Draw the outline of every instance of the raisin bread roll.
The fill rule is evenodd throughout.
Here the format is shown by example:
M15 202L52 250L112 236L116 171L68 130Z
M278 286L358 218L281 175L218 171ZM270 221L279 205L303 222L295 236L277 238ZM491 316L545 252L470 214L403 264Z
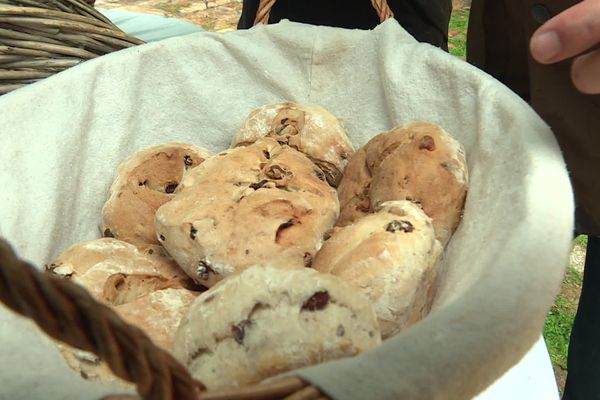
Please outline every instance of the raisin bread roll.
M370 193L373 173L378 169L382 161L399 147L404 145L410 140L405 126L390 131L381 133L372 138L369 142L359 149L350 159L343 178L338 188L338 192L340 199L341 214L338 223L341 226L351 223L372 212Z
M442 250L442 246L435 236L431 220L417 205L407 201L390 201L382 204L377 212L363 217L351 225L336 228L332 236L326 241L315 257L313 267L320 272L332 274L358 287L374 304L383 339L389 338L423 318L429 311L435 292L437 272L436 265Z
M138 327L148 334L154 344L168 351L172 351L174 338L176 330L181 320L187 313L194 300L198 297L199 292L194 292L189 290L178 288L166 288L168 289L159 290L152 292L129 303L125 303L115 307L118 314L126 321Z
M353 147L338 119L326 110L318 106L308 106L287 102L283 103L266 105L252 112L246 119L233 139L231 147L248 145L265 136L276 138L279 143L288 145L306 154L325 174L326 178L330 185L337 187L340 181L347 163L347 159L354 153Z
M303 154L270 138L264 138L249 146L227 150L207 161L187 174L173 200L159 208L156 214L157 231L163 245L186 273L199 284L210 287L224 277L253 265L271 263L287 268L303 268L310 265L312 258L321 245L324 233L334 225L339 213L339 204L335 190L323 181L319 169Z
M196 297L197 293L184 289L169 288L155 291L129 302L114 307L115 311L126 321L136 326L145 332L156 345L168 351L172 351L174 335L177 327ZM57 343L58 348L69 366L85 379L128 388L135 388L134 384L123 380L114 375L106 363L99 357L92 353L77 349L63 343Z
M344 226L375 210L383 202L394 200L409 200L420 204L427 215L431 217L438 240L445 245L460 222L468 187L468 173L464 151L461 145L440 127L431 123L417 122L380 134L370 141L352 157L338 190L341 208L341 215L338 225Z
M108 198L102 210L102 220L101 229L104 236L117 238L136 245L159 244L155 231L154 216L156 209L171 199L173 194L186 171L198 165L213 155L213 153L201 147L179 143L165 143L141 150L135 153L128 158L118 167L115 179L110 187Z
M172 259L160 253L158 249L149 248L144 251L126 242L111 238L104 238L79 243L70 247L45 269L50 272L70 279L86 288L92 296L101 301L114 305L132 301L153 291L168 288L190 288L194 286L189 278Z
M193 376L201 381L210 389L242 386L254 383L283 372L327 361L356 355L380 344L380 334L372 305L350 285L333 276L319 273L311 269L288 270L267 266L255 266L224 280L197 298L186 316L182 320L175 337L174 356L189 369Z
M369 191L371 184L371 170L367 167L366 158L367 155L365 147L362 147L350 158L348 166L337 190L340 204L340 216L336 225L343 226L354 222L371 212L371 204L369 196Z
M185 287L193 287L193 283L179 268L173 260L160 253L160 246L152 246L143 251L128 243L111 238L105 238L77 244L68 249L55 261L47 266L47 271L61 276L83 286L98 300L111 306L124 320L137 326L147 333L154 343L167 350L171 350L173 337L180 320L198 294ZM68 365L87 379L129 387L133 385L114 376L105 363L98 357L91 353L79 350L61 343L58 346Z

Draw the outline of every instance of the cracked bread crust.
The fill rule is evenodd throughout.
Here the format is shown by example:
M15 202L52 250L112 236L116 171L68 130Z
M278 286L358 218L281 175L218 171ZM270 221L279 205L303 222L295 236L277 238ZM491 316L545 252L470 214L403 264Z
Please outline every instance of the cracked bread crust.
M287 102L276 104L269 104L253 111L246 119L232 140L231 147L245 146L267 136L274 138L281 144L285 144L302 152L318 166L324 173L330 185L337 187L340 181L349 158L354 152L352 144L338 119L322 107L296 104L296 103Z
M338 225L342 226L353 223L363 216L373 212L383 202L397 200L408 200L420 204L426 214L432 218L436 236L444 246L447 243L461 219L468 188L468 171L464 151L461 145L438 125L422 122L415 122L378 135L370 141L351 158L338 190L341 208Z
M186 171L199 165L214 154L210 151L197 146L187 144L171 142L150 147L136 152L119 165L115 178L109 190L108 197L102 209L102 222L100 228L104 237L114 237L138 245L158 245L154 222L154 215L157 209L172 198Z
M112 238L104 238L76 244L68 249L52 263L46 267L47 271L71 280L87 289L97 300L109 305L126 321L144 330L154 343L170 351L176 327L198 293L187 289L194 285L173 260L166 257L159 246L149 246L142 250L131 244ZM86 379L128 387L134 386L114 376L104 361L91 353L79 350L62 343L57 344L68 365Z
M180 321L187 312L197 294L185 289L165 289L156 291L125 304L115 306L114 310L126 321L138 327L148 334L153 343L168 351L172 350L174 333ZM62 343L56 343L68 365L85 379L128 388L135 388L134 384L121 379L114 375L106 363L100 358L92 353L80 350Z
M192 375L203 382L210 389L234 387L255 383L280 373L330 360L356 355L380 344L380 334L373 308L369 301L348 284L333 276L319 273L311 269L287 270L269 266L250 268L221 282L197 298L187 316L183 318L175 337L174 354L191 371Z
M112 305L131 301L155 290L169 288L189 288L194 285L187 276L173 260L162 254L160 248L152 246L144 249L140 249L126 242L112 238L103 238L75 244L62 253L57 259L47 266L48 271L69 279L85 287L96 299ZM115 285L119 286L119 290L115 289Z
M323 236L335 223L339 214L339 206L336 191L323 181L319 169L303 154L270 138L264 138L249 146L224 151L193 170L185 177L174 199L160 208L156 214L157 231L162 244L187 274L199 284L210 287L223 278L253 265L273 264L287 268L303 268L309 266L314 255L321 245Z
M336 228L332 236L325 242L313 261L313 268L321 272L332 274L357 287L374 305L381 330L383 339L388 338L420 320L428 313L435 294L437 275L437 262L442 251L442 245L436 240L431 220L417 205L407 201L390 201L382 204L377 212L367 215L350 225Z

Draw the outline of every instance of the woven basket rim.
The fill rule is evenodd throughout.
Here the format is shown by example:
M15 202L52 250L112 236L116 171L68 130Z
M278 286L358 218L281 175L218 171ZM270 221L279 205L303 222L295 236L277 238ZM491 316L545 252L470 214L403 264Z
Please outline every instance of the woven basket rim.
M116 51L143 44L143 41L122 31L103 15L81 0L50 0L46 3L35 0L0 0L0 39L0 95L46 78L91 59Z

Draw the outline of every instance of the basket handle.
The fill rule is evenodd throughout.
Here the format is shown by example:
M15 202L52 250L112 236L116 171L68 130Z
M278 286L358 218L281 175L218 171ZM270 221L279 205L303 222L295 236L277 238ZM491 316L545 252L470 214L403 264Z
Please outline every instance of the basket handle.
M260 0L260 1L256 17L253 25L262 24L267 24L270 16L270 12L276 1L277 0ZM370 0L377 13L380 19L380 23L394 17L394 15L387 2L387 0Z
M111 308L98 302L81 286L55 275L41 272L32 265L20 259L6 242L0 238L0 301L14 311L33 320L48 335L79 349L92 352L105 360L115 375L127 381L136 383L138 392L143 399L158 400L257 400L283 398L291 395L295 399L315 398L322 396L318 390L295 377L280 379L267 384L259 384L233 390L204 392L206 386L191 377L188 371L168 352L156 346L142 330L126 322ZM113 397L123 399L132 397Z
M34 320L40 328L50 336L82 350L93 352L106 361L115 375L127 381L137 383L138 392L144 399L195 400L199 391L205 389L204 385L191 377L186 369L182 366L167 352L155 346L142 330L123 321L116 312L106 305L99 303L81 286L55 275L38 271L30 264L19 259L7 243L0 239L0 300L12 310Z

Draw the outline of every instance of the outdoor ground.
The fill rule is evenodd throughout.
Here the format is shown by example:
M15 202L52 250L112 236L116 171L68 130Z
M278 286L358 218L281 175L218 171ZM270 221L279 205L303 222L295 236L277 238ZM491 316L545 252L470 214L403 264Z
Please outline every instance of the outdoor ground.
M235 29L242 7L242 0L96 0L96 7L149 13L181 19L198 25L209 31L221 32Z
M585 257L586 237L579 237L574 242L569 266L559 295L546 320L544 331L544 336L550 353L559 387L561 391L566 377L566 361L570 330L577 307L582 281L583 261ZM220 32L234 30L242 8L242 0L96 0L97 7L152 13L182 19L198 25L207 30ZM470 0L453 0L454 10L449 29L449 48L452 55L465 59L466 43L466 37Z
M544 335L551 357L557 381L561 390L564 386L567 373L567 367L566 363L570 331L572 326L578 303L581 289L583 273L583 267L585 256L585 249L587 242L587 237L581 236L574 241L569 266L562 285L561 290L555 301L554 305L550 311L546 319L544 329Z

